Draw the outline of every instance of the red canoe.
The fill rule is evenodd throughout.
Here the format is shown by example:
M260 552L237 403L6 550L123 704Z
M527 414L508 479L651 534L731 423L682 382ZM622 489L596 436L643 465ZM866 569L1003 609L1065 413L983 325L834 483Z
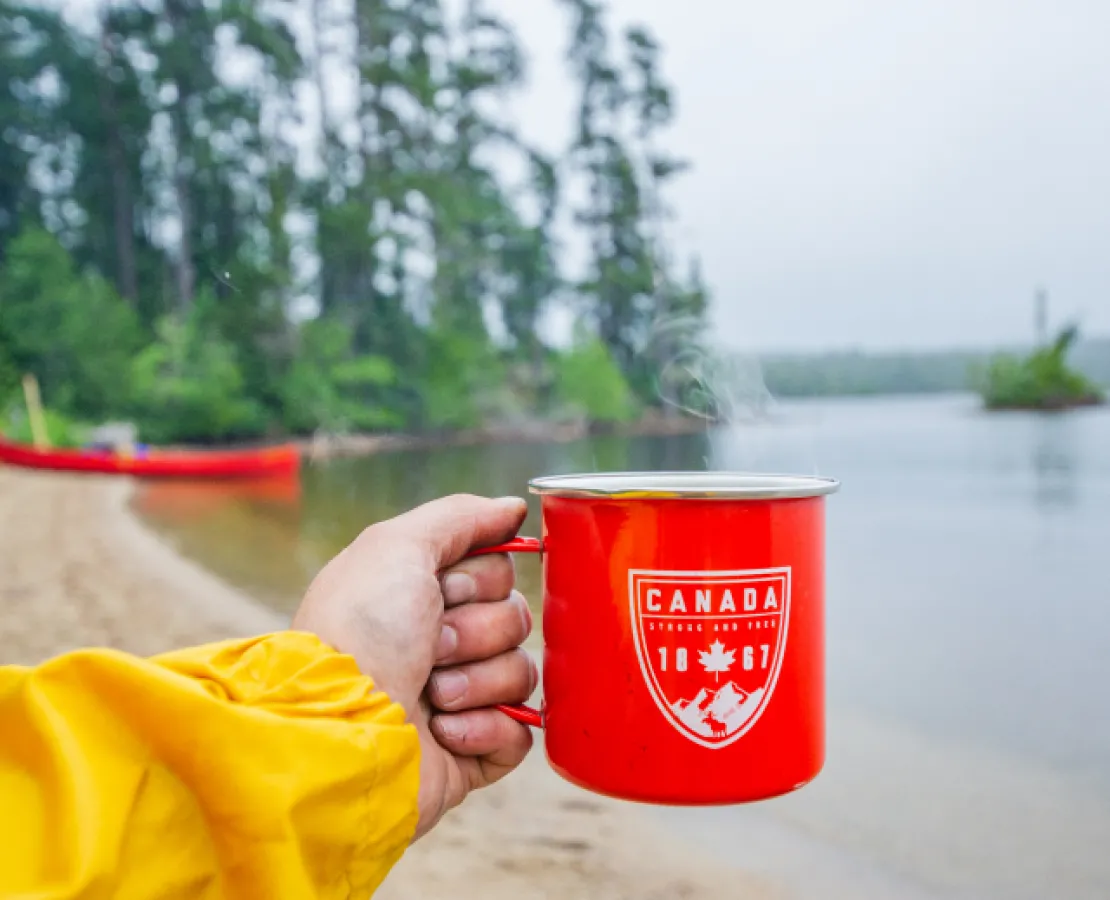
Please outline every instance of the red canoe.
M90 449L76 450L58 449L42 450L0 438L0 463L29 468L92 473L122 474L152 478L234 479L288 476L298 472L300 464L299 448L291 444L263 448L216 451L192 450L137 450L132 454Z

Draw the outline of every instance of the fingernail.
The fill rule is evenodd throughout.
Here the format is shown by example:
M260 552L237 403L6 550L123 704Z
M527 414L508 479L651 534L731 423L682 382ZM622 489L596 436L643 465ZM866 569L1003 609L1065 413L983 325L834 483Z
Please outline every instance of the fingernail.
M468 573L450 573L444 578L442 588L445 601L447 605L453 605L465 603L474 599L477 595L478 588L476 580Z
M518 508L522 506L526 506L526 502L523 498L515 496L506 496L504 497L496 498L495 502L508 507Z
M441 704L450 704L460 699L468 689L469 683L468 677L464 672L456 670L448 670L437 674L433 676L435 683L435 694Z
M531 654L524 651L529 661L529 697L533 694L538 686L539 676L538 666Z
M437 642L436 653L436 662L445 660L451 656L455 651L458 645L458 633L451 625L443 625Z
M457 741L464 739L467 730L465 720L455 716L436 716L435 720L438 729L444 738Z

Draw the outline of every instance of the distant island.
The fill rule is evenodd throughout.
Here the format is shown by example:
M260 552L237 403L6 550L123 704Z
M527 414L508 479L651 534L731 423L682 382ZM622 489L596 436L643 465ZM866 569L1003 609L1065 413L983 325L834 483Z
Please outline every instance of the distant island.
M1007 371L1003 360L1026 360L1040 353L1037 347L1012 347L995 353L985 350L963 350L904 352L869 352L858 350L818 353L766 354L759 357L766 389L773 397L790 398L829 396L860 396L894 394L925 394L947 392L976 392L985 396L995 367L994 383ZM1078 338L1066 350L1070 367L1100 394L1099 387L1110 387L1110 337Z
M765 355L760 359L766 388L772 396L795 397L905 394L972 391L979 394L989 410L1056 410L1102 404L1110 384L1110 338L1080 340L1078 325L1065 325L1053 341L1048 339L1048 291L1039 288L1034 301L1035 338L1032 349L1011 349L1005 352L955 351L884 353L847 352L818 354Z
M991 360L981 390L986 408L996 410L1057 410L1102 404L1105 399L1103 392L1092 380L1069 365L1068 358L1078 336L1078 328L1073 325L1064 328L1053 341L1022 357L1009 354L1000 355Z

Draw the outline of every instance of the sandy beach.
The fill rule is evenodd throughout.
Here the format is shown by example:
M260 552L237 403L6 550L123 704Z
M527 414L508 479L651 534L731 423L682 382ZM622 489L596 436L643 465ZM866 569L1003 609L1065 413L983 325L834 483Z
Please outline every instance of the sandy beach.
M4 663L30 664L80 646L110 646L137 654L150 654L180 646L281 629L285 619L178 554L131 513L128 502L132 488L126 481L23 472L0 467L0 640ZM768 883L730 868L677 839L636 807L592 796L561 781L547 767L538 747L523 768L501 784L474 796L406 855L377 896L386 900L450 898L454 900L563 900L567 898L686 900L785 896Z

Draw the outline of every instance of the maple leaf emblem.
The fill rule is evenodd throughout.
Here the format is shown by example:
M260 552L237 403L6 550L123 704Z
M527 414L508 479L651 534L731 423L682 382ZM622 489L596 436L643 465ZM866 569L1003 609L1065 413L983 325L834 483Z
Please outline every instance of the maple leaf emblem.
M720 673L727 672L735 660L735 650L726 650L722 642L718 640L711 644L709 652L699 651L699 660L706 672L711 672L715 674L715 680L719 683Z

